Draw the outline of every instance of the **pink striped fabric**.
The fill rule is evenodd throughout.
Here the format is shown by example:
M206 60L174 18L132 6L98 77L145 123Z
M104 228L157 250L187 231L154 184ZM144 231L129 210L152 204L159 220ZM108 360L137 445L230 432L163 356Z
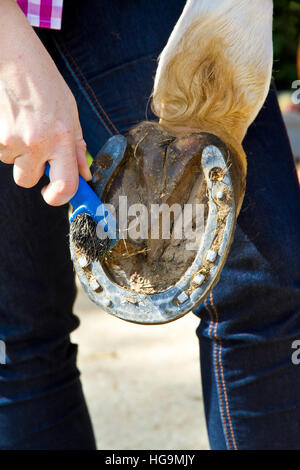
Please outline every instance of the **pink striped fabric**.
M63 6L63 0L17 0L17 2L24 13L27 16L28 20L32 26L54 29L60 29L61 27L62 12Z

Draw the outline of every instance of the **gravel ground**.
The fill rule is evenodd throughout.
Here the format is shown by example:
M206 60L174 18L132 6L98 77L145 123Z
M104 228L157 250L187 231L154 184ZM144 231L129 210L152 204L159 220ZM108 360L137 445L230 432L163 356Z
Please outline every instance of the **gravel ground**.
M168 325L150 327L130 324L102 312L88 300L87 296L79 288L79 294L75 307L75 312L80 318L82 324L72 336L73 342L79 343L79 367L82 373L82 381L93 423L99 449L137 450L141 449L156 450L188 450L209 449L205 423L200 382L198 341L194 333L199 320L192 314Z

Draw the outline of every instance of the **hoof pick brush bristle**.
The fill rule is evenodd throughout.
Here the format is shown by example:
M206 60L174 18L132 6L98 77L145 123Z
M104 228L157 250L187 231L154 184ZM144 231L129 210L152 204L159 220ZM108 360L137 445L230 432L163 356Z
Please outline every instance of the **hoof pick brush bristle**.
M73 212L69 219L70 223L70 236L73 243L78 250L83 255L90 261L101 260L107 255L114 245L118 243L118 238L116 234L116 219L110 212L85 180L79 175L79 183L77 191L73 198L69 201L73 208ZM47 162L45 169L45 174L49 177L50 166Z

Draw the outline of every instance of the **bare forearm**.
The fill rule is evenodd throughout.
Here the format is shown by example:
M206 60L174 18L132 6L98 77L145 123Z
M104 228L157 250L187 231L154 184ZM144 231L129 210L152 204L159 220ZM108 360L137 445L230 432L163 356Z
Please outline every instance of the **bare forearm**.
M37 106L39 100L34 101L34 97L43 94L43 90L47 90L47 84L45 79L49 80L60 78L60 75L52 59L30 25L27 19L17 4L15 0L0 0L0 82L2 85L10 88L10 92L14 94L15 99L22 98L23 102L27 98L31 101L31 105Z
M25 48L29 40L30 41L38 40L27 19L19 7L15 0L0 0L0 56L3 66L3 61L12 61L14 52L22 43ZM11 40L15 37L15 41Z
M272 22L273 4L272 0L189 0L164 50L161 55L155 81L153 98L154 110L166 125L195 127L221 134L228 134L241 142L250 124L255 118L265 99L270 83L272 68Z

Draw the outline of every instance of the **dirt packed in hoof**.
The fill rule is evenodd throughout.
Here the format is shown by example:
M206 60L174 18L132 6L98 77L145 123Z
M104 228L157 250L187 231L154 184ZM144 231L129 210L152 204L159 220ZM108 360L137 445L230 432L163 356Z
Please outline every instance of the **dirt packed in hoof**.
M203 204L206 208L203 219L207 219L207 198L206 185L201 167L202 150L208 143L208 134L192 134L188 136L177 137L155 122L144 122L131 129L126 136L128 144L124 159L107 184L102 199L115 207L117 220L120 221L120 213L126 220L124 226L118 228L121 241L113 249L105 260L104 266L109 277L118 284L136 292L149 294L163 291L177 282L191 265L197 252L204 229L198 225L197 239L190 232L196 228L195 224L203 221L202 215L196 219L196 205ZM181 209L183 217L185 203L192 205L193 223L189 230L185 230L176 210ZM129 209L135 204L141 204L147 209L146 222L138 224L139 210L133 214ZM163 239L161 231L166 220L170 220L169 239ZM156 218L151 211L154 205L158 208L172 208L175 203L175 211L164 210L156 212ZM124 208L124 196L127 197L126 205L128 212L128 217ZM182 235L178 237L178 226L182 228ZM136 237L139 232L140 238Z

